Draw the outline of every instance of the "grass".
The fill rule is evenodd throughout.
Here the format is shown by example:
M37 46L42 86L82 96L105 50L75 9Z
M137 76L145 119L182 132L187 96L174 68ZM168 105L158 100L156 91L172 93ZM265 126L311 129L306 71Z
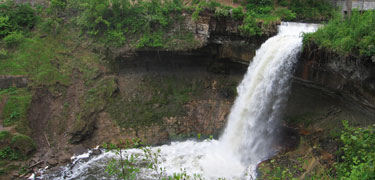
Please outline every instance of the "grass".
M26 88L22 88L18 89L17 89L12 88L0 91L0 97L4 98L8 98L4 106L1 116L3 120L3 125L6 126L11 126L16 125L16 130L21 133L30 134L30 130L28 126L27 115L31 100L32 95L31 94Z
M375 29L375 11L367 11L363 13L357 11L353 11L351 18L345 18L338 16L328 22L325 26L314 33L310 34L306 34L304 37L304 44L308 45L312 43L318 44L317 45L322 48L326 48L337 53L345 55L360 56L365 56L372 57L375 53L375 32L372 30Z
M59 72L64 70L63 67L56 67L56 64L60 63L59 60L66 59L64 53L67 49L57 40L53 37L49 37L45 39L39 38L37 33L36 36L32 38L26 38L24 42L20 44L17 48L9 49L8 52L8 57L0 61L0 74L15 75L26 75L32 80L35 85L46 86L54 85L58 83L65 85L69 85L70 81L69 77L69 72Z

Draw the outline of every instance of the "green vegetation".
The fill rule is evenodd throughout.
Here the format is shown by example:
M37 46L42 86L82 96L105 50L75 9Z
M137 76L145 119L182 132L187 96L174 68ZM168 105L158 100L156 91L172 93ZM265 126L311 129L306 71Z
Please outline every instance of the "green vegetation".
M345 132L343 131L340 138L343 144L343 145L339 150L339 154L341 155L340 160L336 165L337 179L350 180L366 180L375 179L375 166L374 168L375 160L375 149L372 147L375 143L375 125L370 126L366 128L360 128L350 127L347 121L344 121Z
M30 153L31 152L36 149L36 146L33 140L29 137L25 135L19 134L17 134L13 136L11 140L11 144L12 148L17 150L21 152L21 153L26 155Z
M5 3L1 3L0 6L0 38L1 38L5 37L13 32L25 32L30 29L34 27L37 21L37 18L35 10L28 4L27 3L23 4L19 4L15 3L12 1L6 1Z
M168 41L168 37L172 35L176 38L179 33L183 34L184 30L174 33L169 33L173 24L178 23L182 20L182 3L178 0L170 1L172 0L162 1L158 0L146 1L137 1L136 3L126 0L103 1L89 0L80 0L76 2L78 9L81 13L77 18L76 22L86 34L95 37L100 41L113 46L129 45L132 47L141 48L145 47L158 48L173 48L165 46Z
M330 3L325 0L291 0L289 5L285 0L281 0L284 6L287 6L292 12L296 14L296 17L298 17L298 19L307 20L327 21L328 20L334 16L336 12L336 10Z
M0 91L0 97L3 98L7 98L7 100L4 106L3 111L1 115L1 117L3 120L3 125L6 126L11 126L16 125L16 130L21 133L29 134L30 130L28 126L27 115L28 110L30 102L31 102L31 96L30 92L23 88L21 89L10 88L5 90Z
M33 140L29 137L25 135L19 134L12 135L10 132L6 131L1 131L0 134L0 143L1 141L0 150L0 160L11 160L9 161L16 160L21 160L26 158L31 152L35 150L36 146Z
M26 160L35 149L35 144L31 138L27 136L21 134L17 134L13 135L10 132L6 131L1 131L0 134L0 175L6 174L13 170L17 170L19 169L19 165L15 165L11 162Z
M337 16L337 17L329 21L324 27L319 29L317 32L310 34L306 34L304 38L304 44L309 45L310 43L314 43L323 48L328 48L328 49L338 53L343 54L355 56L373 56L375 53L375 32L372 30L375 29L375 11L367 11L363 13L357 11L353 11L351 17L343 19L341 16Z
M0 149L0 160L18 160L22 159L22 154L18 151L15 150L8 146L7 147Z
M10 132L6 131L0 131L0 142L2 142L2 143L11 137L11 136Z
M344 128L338 136L334 133L333 137L319 137L312 135L301 137L301 141L298 148L296 150L278 155L270 160L260 165L259 169L261 172L261 179L312 179L310 180L319 179L362 180L369 180L375 178L374 163L375 165L375 151L373 147L375 143L375 124L364 128L349 126L348 121L344 121L343 124ZM339 147L336 153L336 158L335 158L327 152L329 150L322 147L325 140L326 141L330 142L330 146L334 145ZM331 156L331 160L325 159ZM323 136L321 133L317 136ZM330 133L334 130L338 129L332 129Z

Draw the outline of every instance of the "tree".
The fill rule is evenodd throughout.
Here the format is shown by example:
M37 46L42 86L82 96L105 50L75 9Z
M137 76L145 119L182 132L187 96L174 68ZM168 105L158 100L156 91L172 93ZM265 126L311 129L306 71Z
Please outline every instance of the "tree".
M345 4L346 2L347 12L348 17L352 16L351 15L352 9L352 0L346 0Z

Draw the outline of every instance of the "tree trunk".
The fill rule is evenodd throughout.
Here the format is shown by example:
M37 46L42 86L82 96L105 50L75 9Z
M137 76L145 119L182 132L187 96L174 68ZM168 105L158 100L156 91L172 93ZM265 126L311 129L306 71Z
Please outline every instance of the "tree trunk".
M351 15L352 9L352 0L346 0L347 14L348 17L352 16Z

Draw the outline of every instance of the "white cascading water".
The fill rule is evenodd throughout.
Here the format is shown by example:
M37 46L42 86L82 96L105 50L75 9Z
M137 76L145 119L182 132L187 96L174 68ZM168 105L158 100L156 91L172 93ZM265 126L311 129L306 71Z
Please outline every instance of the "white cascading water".
M277 150L275 144L279 122L284 104L288 94L292 75L293 67L297 60L297 56L301 49L302 45L302 33L311 32L315 31L319 25L298 23L282 23L279 27L279 33L275 36L267 40L256 53L256 55L251 63L243 80L238 87L238 96L231 110L226 128L219 140L208 140L201 142L191 140L183 142L173 142L169 145L165 145L157 147L153 147L152 150L160 149L161 161L160 167L165 167L167 175L172 175L179 172L183 169L190 175L199 174L206 179L216 179L220 178L233 179L254 179L256 176L256 165L261 161L273 155ZM107 152L84 161L80 161L80 158L76 158L72 165L65 166L58 172L42 174L42 179L103 179L106 174L104 171L106 163L110 158L117 157L113 152ZM137 179L155 179L152 172L144 169ZM142 151L138 149L130 149L123 155L138 154L142 155ZM108 179L114 179L109 176Z

